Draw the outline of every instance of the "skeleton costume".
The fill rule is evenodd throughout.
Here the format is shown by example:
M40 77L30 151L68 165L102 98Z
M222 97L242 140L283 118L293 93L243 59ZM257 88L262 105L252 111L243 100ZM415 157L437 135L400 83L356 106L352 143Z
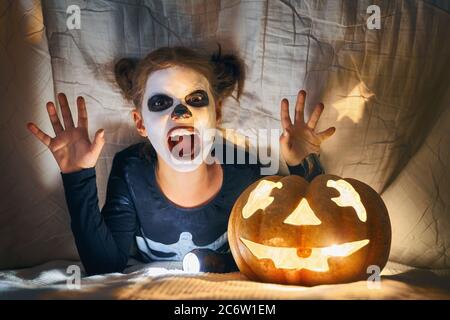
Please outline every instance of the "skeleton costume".
M214 137L204 133L215 126L216 119L214 99L207 80L195 72L176 67L156 71L150 75L142 103L141 110L150 142L133 145L115 155L109 179L105 204L101 211L98 205L95 168L90 168L62 175L67 205L71 216L71 226L80 258L88 275L122 271L128 266L130 256L145 262L163 260L178 261L195 248L203 248L230 255L227 237L227 226L232 207L239 196L250 184L261 178L261 166L257 164L221 164L223 175L222 185L218 193L205 204L192 208L179 207L164 196L158 185L155 173L157 155L177 171L183 172L192 171L202 162L213 147ZM289 167L290 173L300 175L310 180L324 172L316 155L309 155L299 166ZM236 151L236 147L226 144L218 147L223 149L223 154Z

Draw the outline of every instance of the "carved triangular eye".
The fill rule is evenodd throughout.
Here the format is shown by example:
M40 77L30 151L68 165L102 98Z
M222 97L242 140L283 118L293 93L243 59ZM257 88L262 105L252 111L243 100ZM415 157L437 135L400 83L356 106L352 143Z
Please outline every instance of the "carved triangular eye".
M320 219L316 216L314 212L309 205L308 201L303 197L298 206L294 210L284 221L284 223L298 226L303 225L320 225L321 223Z

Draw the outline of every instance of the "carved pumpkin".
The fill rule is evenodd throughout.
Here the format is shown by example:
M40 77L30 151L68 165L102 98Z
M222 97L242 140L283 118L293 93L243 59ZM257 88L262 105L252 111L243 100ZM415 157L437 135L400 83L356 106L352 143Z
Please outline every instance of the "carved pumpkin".
M311 286L321 284L345 283L368 278L367 268L373 264L382 269L385 265L389 255L391 239L391 227L387 210L380 196L371 187L357 180L330 175L319 175L310 183L298 176L283 176L265 177L248 187L240 196L233 207L228 226L229 243L234 258L241 272L251 279L260 281Z

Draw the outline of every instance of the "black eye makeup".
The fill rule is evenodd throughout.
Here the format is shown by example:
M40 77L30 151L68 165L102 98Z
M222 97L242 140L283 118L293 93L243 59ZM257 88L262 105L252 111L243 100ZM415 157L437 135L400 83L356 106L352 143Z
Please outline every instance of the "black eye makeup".
M185 97L185 100L187 104L193 107L203 107L208 105L209 104L209 100L207 92L203 90L196 90Z
M173 105L173 99L170 97L166 95L162 94L158 94L153 96L148 100L147 104L150 111L155 112L161 111L165 110L169 108Z

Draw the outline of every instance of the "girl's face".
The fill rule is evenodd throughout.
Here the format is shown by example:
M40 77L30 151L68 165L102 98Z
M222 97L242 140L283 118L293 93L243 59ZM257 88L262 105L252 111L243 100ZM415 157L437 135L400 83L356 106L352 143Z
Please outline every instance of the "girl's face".
M159 156L174 169L181 172L193 171L205 160L211 150L214 140L216 120L215 102L207 79L201 74L191 69L176 66L153 72L148 78L142 102L141 113L148 137Z

